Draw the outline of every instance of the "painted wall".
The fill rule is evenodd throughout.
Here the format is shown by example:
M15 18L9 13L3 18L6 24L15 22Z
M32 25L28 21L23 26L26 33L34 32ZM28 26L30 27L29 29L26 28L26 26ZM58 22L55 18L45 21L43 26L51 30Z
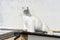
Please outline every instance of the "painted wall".
M0 27L1 28L16 29L18 29L23 28L22 23L21 19L22 21L21 17L21 13L20 10L21 12L20 7L21 5L19 0L0 0L0 13L2 18L1 21L3 22L0 23L2 27ZM21 26L22 26L22 27L21 28Z
M60 38L49 37L39 36L33 35L29 35L28 38L28 40L60 40Z
M42 22L44 22L48 24L51 29L60 29L60 17L59 19L60 15L60 0L0 0L0 15L2 15L3 20L2 18L3 22L2 20L0 24L4 26L1 27L10 28L11 26L11 28L15 28L17 25L19 27L23 25L21 23L23 22L19 20L21 20L22 12L21 7L24 6L28 6L29 7L32 14L32 15L36 16L42 20ZM20 24L21 24L21 25L20 26ZM14 27L12 27L12 26L13 26Z

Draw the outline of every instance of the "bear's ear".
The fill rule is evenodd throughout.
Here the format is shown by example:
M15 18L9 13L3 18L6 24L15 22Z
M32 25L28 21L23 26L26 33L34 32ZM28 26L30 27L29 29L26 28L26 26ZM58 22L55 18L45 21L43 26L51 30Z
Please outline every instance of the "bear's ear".
M29 9L27 6L27 11Z
M28 12L29 11L29 7L27 7Z
M27 7L22 7L22 10L27 10L29 8Z

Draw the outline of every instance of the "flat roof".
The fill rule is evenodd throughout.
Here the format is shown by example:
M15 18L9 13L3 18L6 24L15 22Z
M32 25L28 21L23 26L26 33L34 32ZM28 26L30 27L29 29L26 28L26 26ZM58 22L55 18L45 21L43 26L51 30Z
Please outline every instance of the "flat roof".
M34 32L28 32L20 31L22 32L17 32L17 33L30 35L42 36L47 37L59 38L60 38L60 36L55 35L51 35L45 34L41 32L42 33ZM10 32L0 35L0 39L3 39L1 38L5 39L9 38L14 37L14 32L12 32L14 31Z

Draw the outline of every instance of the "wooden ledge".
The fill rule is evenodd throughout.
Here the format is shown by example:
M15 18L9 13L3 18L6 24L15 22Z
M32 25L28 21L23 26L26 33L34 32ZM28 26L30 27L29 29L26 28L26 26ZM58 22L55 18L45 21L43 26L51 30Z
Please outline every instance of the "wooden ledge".
M52 37L56 38L60 38L60 36L55 35L51 35L42 33L32 32L22 32L19 34L23 34L32 35L41 36Z

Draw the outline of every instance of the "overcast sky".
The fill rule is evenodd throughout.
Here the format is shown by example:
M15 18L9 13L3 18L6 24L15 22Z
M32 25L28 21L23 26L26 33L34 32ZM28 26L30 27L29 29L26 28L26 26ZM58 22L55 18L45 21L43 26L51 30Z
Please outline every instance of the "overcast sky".
M60 29L60 0L0 0L0 15L4 16L3 17L2 21L3 19L3 25L6 26L6 25L9 26L10 25L11 26L15 25L16 27L18 25L19 26L21 21L20 21L19 17L20 19L22 14L21 11L21 7L24 6L28 6L30 9L31 14L35 16L36 16L42 20L40 21L47 23L45 24L49 24L47 25L52 29ZM17 17L17 18L16 19L16 17ZM1 23L0 22L0 24L1 24ZM14 28L14 27L13 26L13 28Z

